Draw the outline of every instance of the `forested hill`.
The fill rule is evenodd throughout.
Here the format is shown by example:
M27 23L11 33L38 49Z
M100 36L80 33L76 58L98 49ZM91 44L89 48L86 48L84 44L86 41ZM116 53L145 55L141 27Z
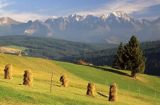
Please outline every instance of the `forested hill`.
M87 52L94 52L98 50L106 49L114 46L116 45L110 44L92 44L84 43L74 42L62 40L50 38L26 36L0 36L0 46L8 46L12 45L20 47L24 47L25 50L23 52L29 56L41 57L45 58L61 60L66 59L64 60L71 60L72 56L82 55Z
M153 41L151 42L147 42L141 43L141 48L143 49L146 59L146 68L145 73L155 75L160 75L160 41ZM104 50L88 53L86 53L82 56L80 56L74 59L82 59L87 62L89 62L95 65L107 65L112 66L113 60L117 50L117 48L112 48Z
M107 65L112 66L112 61L113 63L114 56L116 53L117 48L115 47L118 45L108 44L91 44L74 42L56 39L48 38L37 37L25 36L1 36L0 39L0 46L8 46L13 45L19 47L23 47L24 50L23 53L28 55L29 56L41 57L46 58L52 59L61 60L69 62L76 62L81 59L87 62L91 63L95 65ZM156 75L160 75L160 41L154 41L150 42L146 42L141 44L141 48L142 48L145 54L146 58L146 68L145 73Z

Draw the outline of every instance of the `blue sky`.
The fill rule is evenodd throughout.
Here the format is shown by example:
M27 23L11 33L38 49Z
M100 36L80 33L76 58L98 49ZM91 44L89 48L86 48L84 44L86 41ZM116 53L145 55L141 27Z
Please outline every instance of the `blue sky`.
M21 21L33 20L38 19L43 19L54 16L66 16L70 14L76 14L74 13L86 15L87 14L92 14L97 15L106 14L110 12L118 11L122 11L127 13L132 16L138 18L146 18L150 19L158 17L160 14L160 0L0 0L0 16L7 16L15 19Z

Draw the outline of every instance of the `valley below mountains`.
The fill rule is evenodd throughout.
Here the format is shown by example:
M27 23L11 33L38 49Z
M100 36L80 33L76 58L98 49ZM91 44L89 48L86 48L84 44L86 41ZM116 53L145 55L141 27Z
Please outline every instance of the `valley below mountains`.
M117 49L117 45L105 43L105 44L86 43L74 42L63 40L56 39L52 38L36 37L30 36L1 36L0 39L0 49L4 49L5 47L7 50L14 51L10 49L16 49L16 51L22 51L22 55L30 56L35 57L39 57L48 59L52 59L62 61L70 62L74 63L78 63L79 60L83 60L94 65L99 66L106 66L104 65L112 66L114 58L116 54ZM160 70L159 72L160 66L160 60L159 62L160 56L160 41L152 41L148 42L145 42L141 43L141 48L142 48L146 58L146 68L145 73L148 74L156 75L160 75Z

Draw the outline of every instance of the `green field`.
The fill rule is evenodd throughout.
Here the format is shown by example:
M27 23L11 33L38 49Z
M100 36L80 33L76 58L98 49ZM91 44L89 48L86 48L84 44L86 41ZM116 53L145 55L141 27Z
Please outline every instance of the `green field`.
M0 54L0 105L158 105L160 102L160 84L159 77L151 76L142 74L138 75L137 81L126 75L130 73L127 71L121 71L117 70L107 67L97 67L99 68L85 66L62 62L42 59L41 58L21 57L13 55ZM118 98L117 102L113 103L108 101L108 94L109 86L112 82L116 82L118 85ZM22 85L23 75L24 70L28 69L32 70L34 79L33 83L33 87L27 87ZM9 63L13 64L13 76L14 76L12 80L7 80L3 79L3 72L4 66ZM94 82L96 85L96 89L98 93L96 95L95 97L90 97L86 96L86 88L88 82ZM63 74L67 74L70 80L70 84L68 88L60 87L59 77ZM53 73L53 84L52 93L50 93L50 80L52 71Z

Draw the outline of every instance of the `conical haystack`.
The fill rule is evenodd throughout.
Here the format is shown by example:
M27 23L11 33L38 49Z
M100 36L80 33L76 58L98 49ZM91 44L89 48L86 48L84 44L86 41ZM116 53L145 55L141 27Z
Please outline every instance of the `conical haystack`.
M23 78L24 76L23 81L23 85L32 86L32 80L33 82L32 73L30 70L25 70L24 73Z
M95 96L96 90L95 84L93 83L88 83L86 95L91 96Z
M67 76L68 75L62 75L60 78L61 85L65 87L68 87L69 80Z
M12 64L8 64L5 66L4 73L4 79L12 79Z
M114 84L110 85L109 96L109 101L116 101L117 99L117 87L116 83L112 83Z

